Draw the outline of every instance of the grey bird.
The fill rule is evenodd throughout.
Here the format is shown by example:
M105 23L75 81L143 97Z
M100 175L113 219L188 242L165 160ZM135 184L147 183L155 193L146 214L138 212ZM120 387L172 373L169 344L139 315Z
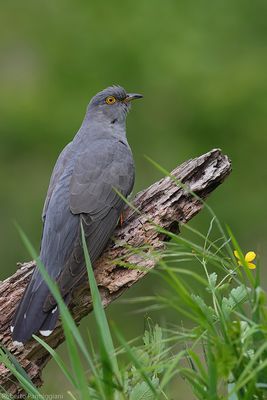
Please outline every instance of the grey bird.
M42 215L43 223L43 233L41 243L40 258L51 277L57 283L66 304L70 302L73 289L86 279L86 271L81 243L80 225L83 224L89 253L93 265L103 251L118 222L124 206L124 202L114 188L126 197L131 193L134 183L134 163L132 153L126 138L126 119L132 100L142 98L140 94L127 93L121 86L111 86L100 92L90 100L85 117L78 132L70 143L63 150L59 156L52 174ZM59 316L59 312L56 303L37 267L15 313L11 326L12 338L15 343L24 343L30 339L34 333L40 332L44 336L49 336L54 329Z

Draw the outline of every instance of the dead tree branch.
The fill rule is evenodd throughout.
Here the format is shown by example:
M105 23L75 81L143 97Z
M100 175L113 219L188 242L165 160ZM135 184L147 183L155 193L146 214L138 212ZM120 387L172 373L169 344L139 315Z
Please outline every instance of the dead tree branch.
M169 177L165 177L137 195L133 201L134 206L139 210L140 214L129 208L126 211L125 220L122 227L117 228L114 237L101 257L95 265L95 274L103 300L103 304L107 306L127 289L144 276L147 271L155 266L155 261L153 257L143 256L139 253L129 252L129 245L135 248L146 245L159 250L164 248L164 237L155 228L151 221L167 230L178 230L179 224L185 224L196 214L200 211L204 204ZM0 342L14 354L25 369L36 386L42 385L41 372L51 357L36 341L32 340L21 349L15 348L10 337L10 324L14 310L23 293L35 266L34 262L20 264L18 271L12 276L0 283ZM214 149L208 153L186 162L172 171L172 176L188 187L202 199L206 199L209 194L221 184L231 171L231 165L228 157L222 154L220 150ZM70 307L77 323L92 310L92 305L89 291L86 286L76 291ZM20 390L19 385L4 366L0 364L0 385L12 394L17 394ZM64 336L59 323L57 328L47 340L50 346L55 348L64 341ZM128 263L141 267L141 270L124 268L117 264L115 259L122 258Z

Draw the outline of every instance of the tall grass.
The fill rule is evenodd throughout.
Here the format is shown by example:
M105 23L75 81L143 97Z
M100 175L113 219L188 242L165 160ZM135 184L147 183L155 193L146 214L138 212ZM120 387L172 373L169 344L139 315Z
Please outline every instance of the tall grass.
M260 284L260 265L254 270L249 270L247 261L236 239L228 227L226 233L213 213L206 235L189 226L185 226L181 236L166 231L158 227L170 240L164 252L158 253L151 249L150 256L159 259L157 268L150 273L156 274L159 284L165 280L167 291L156 295L145 296L129 300L138 307L142 304L140 311L153 314L154 308L172 310L177 322L176 326L166 322L163 328L149 320L141 344L126 342L117 326L109 326L101 301L82 230L82 237L86 263L99 340L98 347L94 348L82 338L67 308L62 300L57 287L51 280L26 236L20 231L23 240L32 257L37 260L37 265L58 303L69 356L69 363L64 363L57 353L39 337L34 336L50 353L74 389L67 394L73 399L115 399L145 400L152 399L180 399L177 381L180 376L188 383L194 398L202 400L243 400L267 398L267 328L266 295ZM0 362L4 363L18 379L22 387L28 394L33 396L39 393L13 356L3 349L0 354ZM120 347L115 350L114 337L119 341ZM234 258L233 251L237 250L239 259ZM178 394L172 394L175 386Z

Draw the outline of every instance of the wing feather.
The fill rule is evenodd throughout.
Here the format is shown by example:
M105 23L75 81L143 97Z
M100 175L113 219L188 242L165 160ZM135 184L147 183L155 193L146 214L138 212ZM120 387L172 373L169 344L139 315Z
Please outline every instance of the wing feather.
M41 247L40 257L51 277L57 281L65 299L69 299L72 289L84 279L86 272L80 234L80 220L82 220L92 264L100 256L115 228L124 203L113 188L117 188L125 197L131 192L134 181L134 167L131 150L126 142L110 140L95 140L86 151L75 151L71 142L62 152L57 162L52 175L43 211L44 226ZM13 338L24 342L30 338L32 334L40 329L47 330L53 329L57 318L57 314L51 316L51 309L55 307L55 302L38 269L36 269L32 279L15 314L12 325L14 325Z
M72 148L72 141L65 146L65 147L60 154L55 165L51 176L47 193L43 209L42 216L43 221L44 221L51 197L54 190L68 163L71 158Z
M126 197L132 190L134 179L134 167L131 150L120 142L105 144L105 152L103 155L103 143L95 143L95 147L85 151L79 158L76 164L71 178L70 189L70 208L74 215L79 215L83 223L86 238L89 252L92 264L100 256L104 249L117 224L118 219L123 208L124 204L121 198L114 189L114 187ZM81 241L81 236L79 231L71 254L57 280L59 286L63 297L68 293L84 279L86 272ZM44 306L44 310L48 310L55 306L55 302L52 296L49 296Z

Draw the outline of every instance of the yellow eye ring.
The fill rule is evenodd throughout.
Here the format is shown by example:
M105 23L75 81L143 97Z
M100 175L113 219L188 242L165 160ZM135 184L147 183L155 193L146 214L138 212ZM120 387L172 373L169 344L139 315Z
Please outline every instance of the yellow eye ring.
M113 96L108 96L105 100L105 102L109 105L111 105L115 103L116 102L116 98Z

